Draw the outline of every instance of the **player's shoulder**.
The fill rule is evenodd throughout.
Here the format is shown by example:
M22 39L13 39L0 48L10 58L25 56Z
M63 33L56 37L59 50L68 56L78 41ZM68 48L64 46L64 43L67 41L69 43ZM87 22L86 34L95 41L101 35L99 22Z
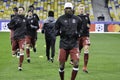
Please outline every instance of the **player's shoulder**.
M48 23L48 20L46 19L42 22L47 23Z
M78 16L77 15L73 15L74 18L78 18Z
M75 19L82 21L81 17L77 16L78 15L73 15Z
M11 14L11 17L15 16L15 14Z
M58 17L60 19L66 16L64 15L62 15Z
M63 20L64 16L65 15L62 15L58 17L56 21L57 22L59 22Z

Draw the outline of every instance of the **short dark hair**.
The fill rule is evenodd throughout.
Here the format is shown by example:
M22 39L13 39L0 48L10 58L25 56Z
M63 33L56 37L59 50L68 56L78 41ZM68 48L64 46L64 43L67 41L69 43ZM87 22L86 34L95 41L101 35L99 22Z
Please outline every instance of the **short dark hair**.
M14 12L18 12L18 8L16 7L14 7L13 10Z
M34 4L33 4L28 7L30 8L34 8Z
M54 12L53 11L49 11L48 13L48 17L54 17Z
M34 4L33 4L29 6L29 9L34 10Z
M26 9L22 6L19 6L20 9L21 7L24 11Z

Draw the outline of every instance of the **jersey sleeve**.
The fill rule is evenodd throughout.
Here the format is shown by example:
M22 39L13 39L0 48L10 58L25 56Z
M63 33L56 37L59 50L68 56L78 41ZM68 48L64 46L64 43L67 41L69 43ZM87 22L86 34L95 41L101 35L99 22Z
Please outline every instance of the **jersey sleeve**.
M55 24L55 29L54 27L55 31L56 36L60 35L60 19L59 17Z

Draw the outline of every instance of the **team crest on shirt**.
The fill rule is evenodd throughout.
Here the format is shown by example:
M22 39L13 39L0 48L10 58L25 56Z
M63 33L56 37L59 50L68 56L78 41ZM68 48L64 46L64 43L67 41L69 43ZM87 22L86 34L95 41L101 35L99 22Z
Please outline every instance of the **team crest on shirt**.
M24 22L26 22L24 18L23 21Z
M74 19L73 18L72 23L76 23L76 20Z
M89 20L87 19L89 18L85 17L86 20Z
M64 20L65 23L67 23L67 20Z
M31 23L33 23L33 20L31 20Z

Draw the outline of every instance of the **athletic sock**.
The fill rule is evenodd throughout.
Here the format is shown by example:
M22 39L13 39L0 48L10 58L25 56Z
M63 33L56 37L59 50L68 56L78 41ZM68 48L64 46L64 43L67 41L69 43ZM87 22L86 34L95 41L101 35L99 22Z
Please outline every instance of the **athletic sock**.
M21 55L20 53L19 63L19 67L22 67L22 65L24 58L24 53L22 53Z
M73 68L71 76L71 80L75 80L77 73L79 69L77 68Z
M60 79L63 80L64 80L64 70L59 70Z
M84 54L84 68L88 68L87 67L89 56L89 54Z
M27 58L31 57L30 56L30 49L27 48L26 50Z

